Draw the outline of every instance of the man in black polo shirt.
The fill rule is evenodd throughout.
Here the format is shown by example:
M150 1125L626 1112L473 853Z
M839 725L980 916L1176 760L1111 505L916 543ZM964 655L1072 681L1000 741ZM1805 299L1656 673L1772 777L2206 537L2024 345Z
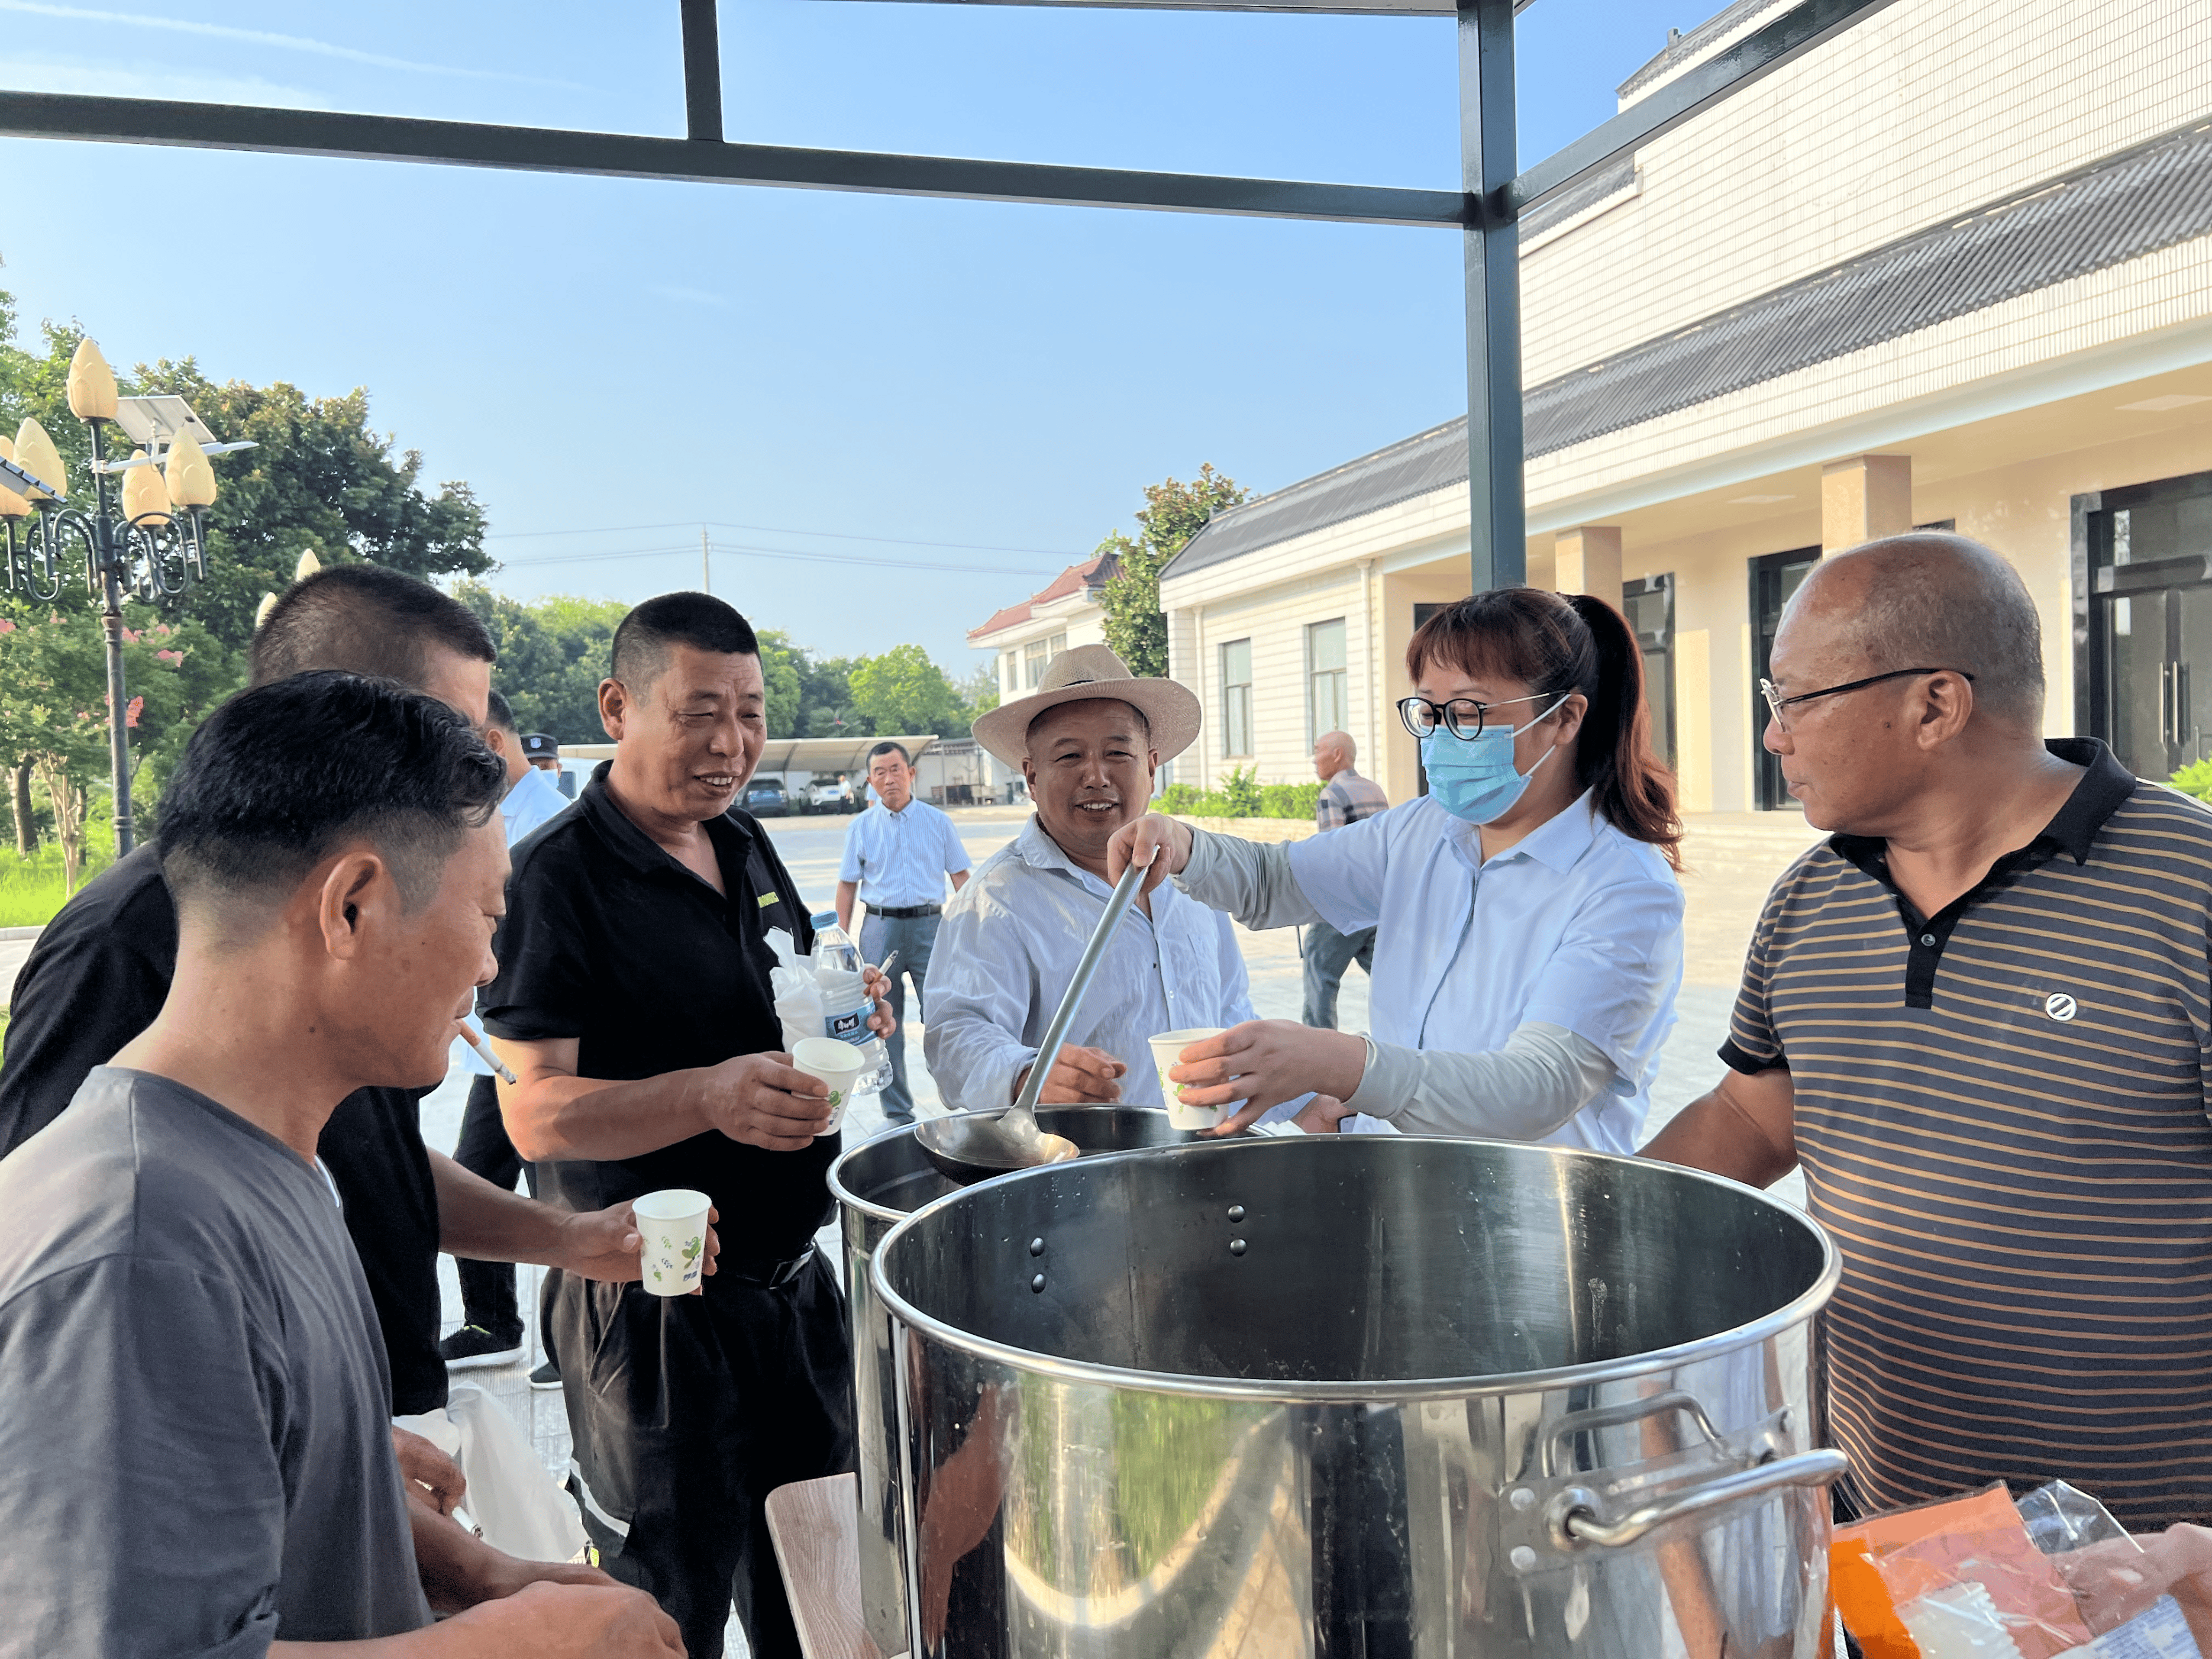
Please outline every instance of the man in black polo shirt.
M1646 1153L1765 1186L1802 1163L1813 1213L1836 1237L1846 1266L1827 1317L1831 1433L1854 1463L1844 1498L1865 1512L1915 1504L2002 1478L2020 1490L2058 1476L2093 1493L2138 1533L2212 1516L2212 813L2179 794L2133 779L2097 740L2040 738L2043 673L2034 604L2009 564L1962 538L1916 535L1874 543L1824 562L1792 600L1775 642L1766 741L1812 825L1832 831L1777 882L1752 940L1720 1086L1684 1110ZM2193 1527L2168 1538L2198 1549Z
M653 1594L679 1624L693 1659L719 1656L732 1595L756 1659L783 1659L799 1651L764 1523L763 1501L775 1486L851 1468L850 1357L840 1289L811 1239L832 1212L824 1174L839 1150L822 1084L787 1066L769 985L771 930L811 951L807 908L765 833L732 803L750 777L765 738L763 680L755 634L738 611L707 594L676 592L640 605L617 629L600 712L617 749L565 811L517 850L497 951L501 972L478 1003L486 1028L520 1081L500 1090L508 1133L551 1200L588 1209L674 1187L704 1190L720 1212L720 1268L698 1298L660 1298L636 1288L557 1280L550 1313L588 1518L609 1571Z
M600 1276L636 1278L640 1270L625 1212L578 1217L501 1190L423 1146L417 1091L371 1088L348 1095L324 1127L319 1152L344 1201L344 1218L369 1285L391 1366L393 1415L438 1411L447 1399L436 1267L440 1249L477 1259L538 1261ZM42 932L17 979L0 1069L0 1157L58 1117L89 1073L150 1024L167 994L179 947L175 910L150 842L88 884ZM480 728L485 720L494 644L472 612L428 584L375 565L330 567L289 588L255 634L252 681L261 686L308 669L333 668L394 680L447 702Z

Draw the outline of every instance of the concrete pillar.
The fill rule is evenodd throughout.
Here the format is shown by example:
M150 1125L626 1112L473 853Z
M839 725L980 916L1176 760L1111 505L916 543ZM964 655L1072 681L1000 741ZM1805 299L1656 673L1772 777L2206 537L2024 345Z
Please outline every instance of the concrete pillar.
M1554 545L1555 590L1564 594L1582 593L1600 597L1618 608L1622 599L1621 532L1618 526L1585 526L1556 532Z
M1869 454L1826 464L1822 478L1822 551L1826 556L1873 539L1904 532L1912 528L1911 456Z

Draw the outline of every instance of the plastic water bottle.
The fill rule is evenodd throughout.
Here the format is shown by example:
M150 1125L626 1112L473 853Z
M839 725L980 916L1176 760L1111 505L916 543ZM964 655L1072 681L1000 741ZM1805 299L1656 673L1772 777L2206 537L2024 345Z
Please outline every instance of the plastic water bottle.
M834 923L817 932L815 941L816 980L822 996L826 1036L853 1043L877 1062L874 1071L856 1081L855 1092L878 1092L890 1082L890 1069L885 1047L867 1024L876 1005L866 989L860 952L842 926Z

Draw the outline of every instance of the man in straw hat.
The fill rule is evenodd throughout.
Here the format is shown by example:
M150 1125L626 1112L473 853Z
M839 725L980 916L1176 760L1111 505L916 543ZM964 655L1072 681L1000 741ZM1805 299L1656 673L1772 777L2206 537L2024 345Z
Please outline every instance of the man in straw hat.
M945 1102L959 1109L1000 1109L1013 1102L1113 889L1106 878L1106 847L1116 830L1147 811L1158 766L1193 743L1202 724L1199 699L1176 680L1136 678L1109 647L1094 644L1066 650L1053 659L1037 691L981 716L973 728L978 743L1024 775L1036 811L1015 841L988 859L946 908L931 968L926 1057ZM1254 1018L1243 963L1229 921L1165 884L1139 902L1115 934L1042 1092L1044 1101L1164 1104L1147 1040L1167 1030L1232 1025Z

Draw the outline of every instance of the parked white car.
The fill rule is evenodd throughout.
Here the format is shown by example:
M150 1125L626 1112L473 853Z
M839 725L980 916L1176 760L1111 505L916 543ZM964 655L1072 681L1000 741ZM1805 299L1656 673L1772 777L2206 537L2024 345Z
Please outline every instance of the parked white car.
M832 781L820 781L810 786L807 799L809 810L817 812L849 812L854 810L854 804L846 786Z

